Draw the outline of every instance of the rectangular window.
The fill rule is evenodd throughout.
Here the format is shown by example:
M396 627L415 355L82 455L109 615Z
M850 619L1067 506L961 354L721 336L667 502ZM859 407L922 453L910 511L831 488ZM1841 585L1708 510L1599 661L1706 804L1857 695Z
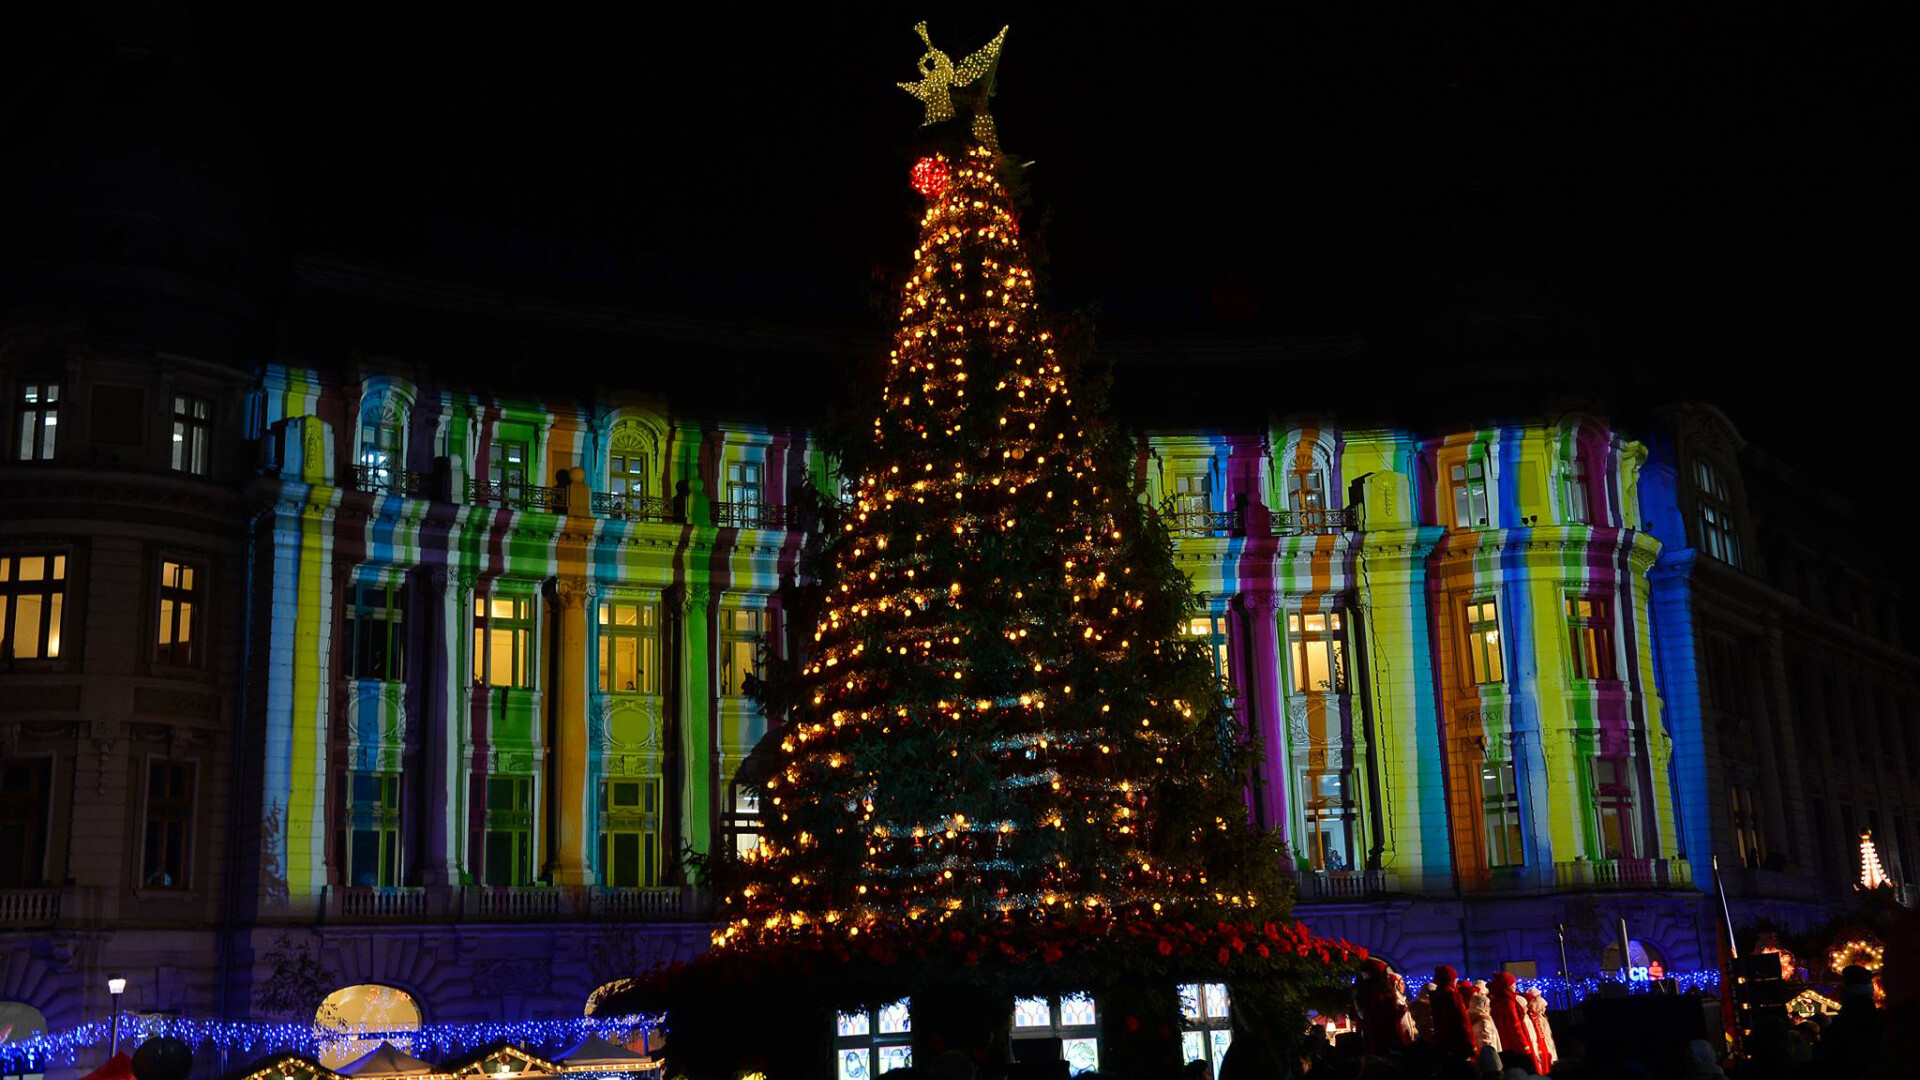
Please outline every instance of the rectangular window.
M601 783L601 826L599 844L600 865L603 885L618 888L654 887L660 883L660 842L659 820L660 782L655 779L609 779Z
M1487 759L1482 766L1482 810L1486 844L1487 864L1489 868L1516 867L1524 864L1521 817L1514 764L1510 761Z
M348 774L346 842L348 846L346 868L348 885L358 887L395 887L400 885L400 777L398 773L376 772L353 772Z
M753 462L730 462L726 468L726 501L739 505L760 505L764 500L761 463Z
M1200 639L1207 644L1217 679L1231 692L1231 662L1228 633L1228 618L1225 612L1192 615L1180 625L1182 634Z
M1737 645L1731 638L1708 634L1705 639L1707 690L1707 703L1723 727L1729 730L1738 730L1749 715L1748 700L1748 669Z
M893 1070L906 1068L912 1065L912 1033L910 1001L905 998L879 1008L836 1015L834 1048L836 1080L871 1080Z
M204 659L202 633L204 574L191 564L170 560L161 560L155 644L155 660L160 663L186 667L200 665Z
M598 603L598 655L599 689L604 693L656 693L658 689L658 668L659 646L656 605L642 601L614 599Z
M643 454L615 451L609 455L609 491L616 496L630 496L637 499L645 497L647 490L646 460Z
M345 627L345 676L352 678L400 682L405 680L405 594L402 582L355 584L350 590Z
M1467 646L1471 681L1478 685L1496 684L1505 680L1497 603L1494 598L1475 599L1466 606Z
M1701 548L1713 557L1734 566L1741 565L1737 522L1733 516L1731 492L1720 471L1706 461L1695 461L1695 494Z
M52 769L50 758L16 758L0 760L0 888L21 888L43 886L46 878L45 856L49 826L49 793Z
M748 679L760 678L759 651L766 624L764 610L751 608L721 608L720 616L720 694L728 696L742 696L747 693Z
M724 826L733 838L732 849L737 856L743 856L757 849L761 841L761 793L758 786L744 781L737 781L731 787L729 810L723 817Z
M1294 471L1287 478L1287 500L1294 527L1305 532L1316 533L1329 531L1331 520L1326 499L1324 473L1318 469Z
M0 660L57 659L60 655L65 579L67 559L64 554L39 553L0 555Z
M527 886L533 883L533 779L529 777L492 777L487 780L484 841L485 883L490 886Z
M1178 987L1184 1030L1182 1034L1182 1059L1187 1062L1204 1061L1209 1065L1209 1077L1218 1077L1221 1065L1232 1038L1228 989L1224 983L1185 984Z
M533 685L532 657L534 622L531 597L522 595L475 597L474 612L473 678L476 685L527 688Z
M1287 617L1293 693L1344 693L1348 691L1347 669L1344 645L1344 622L1341 612L1320 613L1290 612Z
M1742 865L1757 868L1763 865L1767 856L1767 849L1762 821L1758 814L1754 794L1751 788L1737 784L1729 786L1731 821L1736 851Z
M528 482L529 459L528 445L524 442L510 441L494 441L490 447L488 467L488 479L491 484L503 487L524 487Z
M1566 489L1568 520L1573 523L1592 524L1588 467L1584 456L1577 454L1570 463L1566 479Z
M1454 528L1486 527L1489 523L1488 494L1484 459L1476 457L1450 466L1450 485L1454 510Z
M1566 603L1572 653L1574 678L1586 680L1612 680L1616 677L1609 601L1605 598L1587 597L1567 597Z
M1088 993L1073 993L1059 996L1015 998L1012 1037L1016 1045L1027 1040L1056 1040L1070 1076L1099 1072L1099 1017L1095 999ZM1028 1060L1016 1048L1016 1060Z
M188 843L191 831L194 767L191 763L149 762L141 882L143 888L179 890L188 887Z
M363 488L375 491L393 491L397 472L403 467L402 426L388 419L390 414L378 403L372 403L362 412L358 461Z
M60 383L43 381L22 384L16 403L18 426L16 446L18 461L50 461L54 459L61 394Z
M1608 860L1630 859L1635 857L1632 786L1631 773L1626 759L1619 757L1595 757L1593 762L1594 802L1597 813L1602 853L1601 857Z
M1353 840L1354 808L1351 798L1349 776L1346 772L1320 771L1305 774L1306 801L1305 812L1309 864L1314 871L1345 871L1353 868Z
M208 473L212 404L208 399L176 393L173 397L171 464L172 471L204 477Z

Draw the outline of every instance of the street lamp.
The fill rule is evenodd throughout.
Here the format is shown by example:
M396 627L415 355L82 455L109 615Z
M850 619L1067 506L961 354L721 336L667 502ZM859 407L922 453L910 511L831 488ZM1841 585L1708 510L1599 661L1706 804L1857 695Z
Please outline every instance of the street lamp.
M110 1058L117 1055L117 1045L120 1014L119 999L126 989L127 979L123 976L116 975L109 978L107 986L112 1000L112 1012L110 1022Z

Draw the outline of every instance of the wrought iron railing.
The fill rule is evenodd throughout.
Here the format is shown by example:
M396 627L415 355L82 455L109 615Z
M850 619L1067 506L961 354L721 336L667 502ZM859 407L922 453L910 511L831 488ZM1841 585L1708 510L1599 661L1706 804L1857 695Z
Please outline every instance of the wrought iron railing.
M652 497L629 493L595 492L592 497L592 508L595 513L618 519L643 521L672 522L678 520L674 500L670 498Z
M1225 510L1195 507L1168 499L1158 512L1172 536L1189 538L1206 537L1227 537L1244 535L1244 515L1240 506Z
M419 497L426 494L430 478L429 474L394 467L359 464L352 466L353 485L356 490L371 493Z
M1357 506L1278 511L1274 517L1274 528L1276 533L1282 535L1320 535L1357 531L1358 527Z
M798 527L799 518L798 509L795 505L750 502L714 502L715 524L722 527L770 529L786 529Z
M535 510L556 513L566 513L565 489L560 487L548 487L518 483L481 481L475 480L470 486L470 502L475 505L497 505L519 510Z

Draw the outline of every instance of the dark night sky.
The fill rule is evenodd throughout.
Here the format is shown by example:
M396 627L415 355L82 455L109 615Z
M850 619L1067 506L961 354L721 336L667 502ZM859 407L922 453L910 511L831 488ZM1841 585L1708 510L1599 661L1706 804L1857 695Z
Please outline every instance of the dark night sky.
M1005 146L1028 159L1056 297L1098 301L1109 332L1351 332L1417 354L1419 312L1465 297L1550 302L1597 326L1609 361L1641 375L1649 400L1693 396L1724 402L1749 438L1791 457L1812 451L1807 421L1866 429L1864 455L1847 455L1834 481L1863 493L1903 454L1910 403L1886 379L1910 348L1903 315L1912 302L1912 64L1883 4L1502 4L1473 6L1320 4L1227 5L782 5L378 5L338 2L293 16L279 3L196 7L190 23L209 83L261 156L290 244L406 262L428 259L436 219L541 229L695 266L791 272L819 286L799 293L768 287L739 299L743 309L804 306L880 329L866 299L872 273L905 264L917 202L904 177L919 104L891 84L914 74L917 17L956 58L1011 21L995 109ZM34 36L9 34L6 60L32 60Z

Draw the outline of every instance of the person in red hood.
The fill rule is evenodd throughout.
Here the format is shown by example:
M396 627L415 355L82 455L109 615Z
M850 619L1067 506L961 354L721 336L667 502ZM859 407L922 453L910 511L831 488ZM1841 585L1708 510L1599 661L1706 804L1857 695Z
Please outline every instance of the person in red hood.
M1458 975L1455 969L1448 965L1440 965L1435 972L1435 989L1428 994L1432 999L1431 1012L1434 1030L1433 1039L1445 1057L1463 1061L1469 1060L1474 1054L1475 1044L1463 999L1456 984Z
M1360 976L1355 985L1354 991L1363 1030L1363 1035L1368 1055L1385 1056L1404 1047L1401 1020L1405 1007L1399 1003L1390 967L1377 957L1369 957L1361 963Z
M1534 1073L1541 1075L1547 1074L1547 1066L1537 1048L1532 1025L1524 1004L1517 994L1515 975L1505 971L1495 974L1489 982L1488 993L1493 1021L1504 1049L1526 1054L1533 1063Z

